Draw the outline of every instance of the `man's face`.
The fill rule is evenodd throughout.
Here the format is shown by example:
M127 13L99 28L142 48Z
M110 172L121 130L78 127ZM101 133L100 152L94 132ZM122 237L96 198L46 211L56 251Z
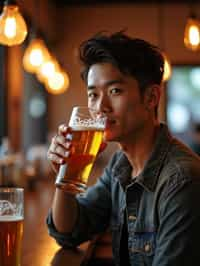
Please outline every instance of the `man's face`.
M148 123L150 112L149 113L148 103L145 95L141 96L137 81L132 76L123 74L115 67L109 63L99 63L91 66L88 73L87 85L88 89L88 106L105 113L108 118L105 133L105 141L115 141L122 143L131 140L139 134L141 130L144 130L145 124Z

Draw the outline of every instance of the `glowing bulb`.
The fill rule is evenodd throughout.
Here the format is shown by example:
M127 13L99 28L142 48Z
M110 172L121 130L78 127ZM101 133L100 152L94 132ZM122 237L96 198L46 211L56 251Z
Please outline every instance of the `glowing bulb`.
M14 18L7 18L6 23L5 21L5 25L4 34L9 38L14 38L12 37L16 36L16 22Z
M13 5L5 5L3 9L3 11L0 17L0 43L3 45L7 45L9 46L21 44L25 39L27 34L27 27L25 22L18 9L18 6L11 4Z
M49 79L49 83L50 87L56 90L59 90L64 84L64 78L62 74L60 73L55 73L54 77Z
M194 18L189 18L186 25L185 30L184 39L184 43L186 47L194 51L200 49L200 24L198 20Z
M33 49L30 54L30 62L32 65L37 67L41 65L43 61L43 55L40 49Z
M43 40L39 39L33 39L29 45L26 49L23 58L23 65L25 70L29 72L33 73L37 72L38 68L45 62L50 58L49 52L44 43Z
M171 64L169 60L169 59L166 54L163 53L164 59L164 70L163 77L163 81L166 81L170 79L172 73Z
M191 43L193 46L197 46L200 42L200 38L199 31L198 27L195 25L193 27L192 25L189 29L189 39Z
M49 76L47 75L52 76L54 74L55 70L55 65L51 62L47 62L45 63L41 66L41 70L44 76L47 77Z
M59 66L56 60L52 58L50 58L50 59L44 62L37 70L37 78L42 82L46 82L46 80L51 78L54 74L56 72L59 70Z
M68 75L64 72L55 72L54 75L47 80L47 84L46 88L49 93L56 94L60 94L64 92L68 89L69 85L69 79Z

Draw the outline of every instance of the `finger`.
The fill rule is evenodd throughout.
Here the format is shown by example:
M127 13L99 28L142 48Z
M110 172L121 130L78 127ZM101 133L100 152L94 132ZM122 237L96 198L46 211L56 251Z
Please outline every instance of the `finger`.
M54 152L57 146L61 146L66 149L69 149L71 145L71 141L72 137L71 135L71 140L69 137L67 138L62 135L57 135L55 136L54 136L51 143L50 150Z
M51 165L55 173L57 174L59 170L60 165L53 163L51 163Z
M66 147L60 146L62 145L58 145L53 149L55 150L50 150L50 152L55 154L62 158L67 158L69 156L70 152L70 150L65 148ZM68 145L68 149L70 146L71 145Z
M48 156L47 156L50 161L55 164L60 165L64 163L64 158L63 158L58 155L54 153L48 153Z
M65 143L62 145L55 141L52 141L52 142L48 150L47 155L47 156L49 160L49 155L51 154L55 154L60 157L64 159L69 156L69 155L71 151L71 145L72 147L71 143L67 142L65 145Z
M58 128L58 135L61 135L66 136L67 133L71 133L71 128L69 127L65 124L61 124Z

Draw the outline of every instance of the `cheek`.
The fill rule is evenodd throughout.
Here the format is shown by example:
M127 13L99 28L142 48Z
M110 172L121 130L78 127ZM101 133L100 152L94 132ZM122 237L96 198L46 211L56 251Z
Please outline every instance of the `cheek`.
M115 101L111 101L112 103L112 107L114 111L115 109L115 113L120 114L118 115L123 115L125 111L126 113L127 111L127 107L129 110L129 105L130 105L127 100L124 100L123 98L123 100L119 98L120 99L115 99Z
M137 103L133 102L134 101L130 102L128 101L126 102L125 102L118 107L119 113L121 113L121 115L127 117L127 116L131 116L136 112L137 108Z
M130 125L133 124L139 119L140 120L144 114L144 112L146 113L143 106L138 102L133 102L129 103L127 102L125 106L121 107L122 108L121 111L119 110L118 109L119 113L122 126L126 128L126 124L128 126L132 126Z
M88 101L87 107L88 106L90 108L92 108L92 106L91 102Z
M95 109L96 105L96 102L92 101L88 99L88 107L91 108Z

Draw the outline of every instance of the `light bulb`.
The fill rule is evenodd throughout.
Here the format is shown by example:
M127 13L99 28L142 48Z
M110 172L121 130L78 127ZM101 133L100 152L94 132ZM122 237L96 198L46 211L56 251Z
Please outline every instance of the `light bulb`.
M53 76L48 79L46 83L46 88L49 93L54 94L60 94L64 92L68 89L69 85L69 78L66 72L62 71L58 71L60 72L55 72Z
M172 73L171 64L168 57L165 53L163 53L164 59L164 67L163 80L164 82L170 79Z
M17 45L21 44L25 39L27 35L27 27L25 22L22 16L19 12L18 6L13 4L11 5L5 5L3 9L3 11L0 17L0 42L2 45L6 45L10 46Z
M46 47L44 42L40 39L33 39L30 43L28 47L26 49L23 58L23 65L25 70L29 72L33 73L37 72L37 69L46 61L50 58L50 56L47 48Z
M193 17L190 17L187 22L186 24L184 36L184 43L187 48L192 50L194 51L198 51L196 50L200 49L200 21Z
M38 80L42 82L46 82L47 79L51 78L54 74L56 72L59 70L59 66L57 60L51 57L52 58L50 58L46 61L38 68L36 73L37 75Z

